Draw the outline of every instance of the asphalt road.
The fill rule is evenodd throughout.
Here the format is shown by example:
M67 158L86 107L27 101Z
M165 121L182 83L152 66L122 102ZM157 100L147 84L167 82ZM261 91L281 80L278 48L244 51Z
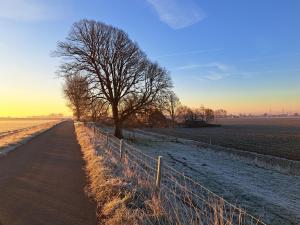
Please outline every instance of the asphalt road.
M0 158L0 225L93 225L97 224L96 215L96 206L94 202L85 195L84 190L87 181L83 170L84 162L81 156L80 146L78 145L74 131L74 127L72 122L65 122L36 137L30 141L11 152L6 156Z

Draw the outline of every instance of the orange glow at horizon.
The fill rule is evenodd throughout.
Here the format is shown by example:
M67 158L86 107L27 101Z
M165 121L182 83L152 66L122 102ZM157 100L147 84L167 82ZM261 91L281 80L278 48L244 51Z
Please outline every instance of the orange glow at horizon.
M221 108L227 110L228 114L259 114L268 113L275 114L300 112L300 96L298 92L293 90L284 90L280 92L275 90L270 92L257 91L247 92L237 92L233 91L229 93L223 93L224 91L211 93L203 90L200 91L187 89L174 91L178 94L182 104L193 108L203 106L211 108L214 110ZM14 79L11 75L10 80L7 81L7 77L0 77L0 117L16 117L39 116L46 116L53 113L61 113L67 116L72 116L72 112L67 106L62 93L62 87L60 80L53 80L49 74L50 79L45 82L43 80L38 83L26 83L25 81L15 84Z
M226 110L230 114L237 114L242 113L249 114L249 113L253 114L274 113L272 114L287 113L291 113L300 112L300 106L297 107L296 103L296 99L288 99L280 103L274 99L261 99L246 101L242 100L238 101L233 100L231 101L221 101L212 100L200 103L198 103L197 99L186 101L182 101L182 104L194 108L199 107L202 105L211 108L215 110L221 108ZM59 99L32 101L12 101L8 99L0 102L0 117L16 117L39 116L46 116L52 113L61 113L65 116L72 116L71 110L67 107L64 98Z
M27 110L23 108L13 108L8 110L10 111L0 111L0 117L14 117L18 118L22 117L39 116L47 116L51 114L63 114L63 116L72 116L72 112L71 112L68 110L62 111L64 110L60 110L54 111L56 110L51 110L51 107L48 108L50 109L45 108L42 110L35 110L33 111Z
M225 109L229 114L233 114L237 115L241 113L244 114L254 114L254 115L266 113L270 114L293 113L300 113L300 102L298 97L290 98L284 98L280 99L271 97L260 97L262 98L245 99L241 98L235 99L221 98L223 99L211 99L204 101L194 100L196 99L183 100L181 104L196 108L202 105L206 107L214 109L214 110L219 109Z
M61 80L53 78L55 76L50 73L46 75L40 75L36 74L32 75L25 75L20 72L15 74L7 72L7 76L0 75L0 117L17 117L40 116L46 116L53 113L61 113L65 116L71 116L72 113L66 104L66 102L63 96L62 89Z
M65 116L70 116L73 114L70 110L66 105L64 99L52 99L54 100L46 101L48 100L33 101L27 100L29 101L12 101L8 100L3 102L2 100L0 103L0 117L18 117L39 116L46 116L53 113L61 113Z

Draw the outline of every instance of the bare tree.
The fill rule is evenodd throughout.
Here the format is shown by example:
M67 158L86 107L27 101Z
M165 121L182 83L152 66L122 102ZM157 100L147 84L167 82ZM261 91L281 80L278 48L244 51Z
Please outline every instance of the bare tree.
M214 111L212 109L208 108L206 108L205 111L205 121L208 123L214 120L215 116L214 115Z
M73 25L71 31L65 41L59 42L56 50L55 55L63 58L64 62L60 67L60 73L64 76L68 76L80 72L87 80L92 91L96 97L110 103L110 105L115 126L115 136L122 138L122 124L128 117L154 102L161 96L160 93L171 87L171 82L167 72L156 63L152 63L140 49L138 45L129 39L128 35L120 29L98 22L91 20L81 20Z
M214 112L213 110L209 108L204 108L206 107L202 106L198 108L192 109L186 106L182 106L178 107L176 112L177 114L177 120L181 123L189 123L190 125L197 126L201 126L206 123L208 123L214 120Z
M152 111L149 115L148 119L148 123L147 125L151 127L166 127L167 123L167 119L164 114L160 111L156 109L157 110Z
M97 121L107 116L108 106L107 102L103 101L102 99L94 98L91 92L86 78L79 75L75 75L71 76L66 76L63 90L69 106L73 112L73 114L77 120L88 120Z
M89 114L88 117L90 120L95 121L93 122L99 121L102 119L107 118L108 114L108 106L107 102L106 102L101 99L90 97L89 107L88 114Z
M196 120L199 121L205 121L205 107L201 105L199 108L197 108L193 109L194 118L195 122Z
M223 109L217 109L219 110L215 110L214 114L216 118L223 118L227 117L227 111Z
M190 108L186 106L180 106L176 111L177 118L178 122L183 123L189 120L193 120L194 116L194 114L191 108Z
M64 94L68 102L68 106L70 107L73 112L73 114L76 118L77 120L81 120L82 116L84 115L87 108L87 104L88 96L87 97L88 91L88 83L87 83L85 78L78 75L75 75L71 77L66 77L65 81L64 88L63 87Z
M177 108L180 106L180 102L179 99L173 91L169 91L165 99L166 99L165 110L168 114L170 117L172 121L172 125L173 127L175 126L176 112Z

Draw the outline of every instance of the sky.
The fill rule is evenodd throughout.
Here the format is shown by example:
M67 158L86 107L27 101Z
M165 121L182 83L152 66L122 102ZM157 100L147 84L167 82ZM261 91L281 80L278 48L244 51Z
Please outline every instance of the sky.
M73 23L84 18L100 21L117 27L126 31L131 39L137 42L143 51L152 59L168 70L173 81L175 91L183 104L193 107L206 106L214 109L223 108L230 113L263 113L300 112L300 1L292 0L246 0L242 1L232 0L222 1L216 0L69 0L0 0L0 116L15 116L46 115L50 113L58 113L71 114L63 97L62 88L62 79L56 75L60 59L51 57L51 52L55 50L57 42L65 39Z

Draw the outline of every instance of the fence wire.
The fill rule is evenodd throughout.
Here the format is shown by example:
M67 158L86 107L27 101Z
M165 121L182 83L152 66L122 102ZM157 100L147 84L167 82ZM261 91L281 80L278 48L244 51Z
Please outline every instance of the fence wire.
M146 154L141 150L124 141L119 139L95 126L91 122L85 125L92 129L99 140L105 143L112 155L133 172L135 176L139 176L146 182L153 185L153 193L158 194L164 212L168 217L168 224L176 224L225 225L265 225L264 222L248 213L244 210L232 204L188 176L165 163L162 163L161 167L159 188L157 187L158 165L158 160Z

